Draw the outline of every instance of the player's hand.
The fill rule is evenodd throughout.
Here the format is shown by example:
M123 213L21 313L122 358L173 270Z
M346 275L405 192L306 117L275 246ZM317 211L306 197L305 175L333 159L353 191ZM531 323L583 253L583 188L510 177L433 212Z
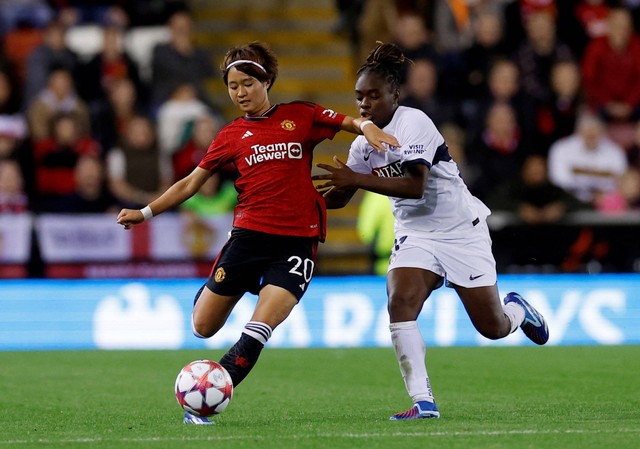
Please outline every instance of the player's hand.
M372 125L365 126L363 130L363 134L371 146L378 152L382 152L387 150L389 146L396 147L400 147L400 144L395 137L385 132L374 124L370 124Z
M346 164L339 160L337 156L333 156L333 160L336 166L320 163L315 166L330 172L325 174L311 176L313 180L328 181L316 186L319 191L323 191L329 188L341 189L357 187L358 174L351 170Z
M135 210L123 208L118 215L117 219L117 223L124 226L124 229L127 230L131 229L134 225L138 224L144 221L144 216L140 210Z

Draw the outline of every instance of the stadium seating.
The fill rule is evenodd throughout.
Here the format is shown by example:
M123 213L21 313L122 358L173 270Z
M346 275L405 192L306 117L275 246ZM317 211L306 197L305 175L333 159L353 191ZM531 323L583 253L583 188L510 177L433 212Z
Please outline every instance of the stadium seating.
M230 2L210 2L203 0L192 1L198 32L197 42L209 49L221 58L229 47L256 40L266 41L278 55L281 73L271 94L273 101L308 100L350 115L357 115L353 94L356 66L348 39L332 32L338 17L333 0L318 0L311 2L303 0L245 0ZM328 241L319 248L318 269L324 273L340 274L349 273L366 273L371 267L367 248L360 242L355 227L360 196L356 196L345 209L329 211ZM339 133L333 140L324 142L316 148L314 162L331 163L333 155L346 157L352 136L346 133ZM234 117L237 112L229 100L225 86L217 79L212 79L207 87L228 118ZM219 66L221 61L217 60L214 65Z

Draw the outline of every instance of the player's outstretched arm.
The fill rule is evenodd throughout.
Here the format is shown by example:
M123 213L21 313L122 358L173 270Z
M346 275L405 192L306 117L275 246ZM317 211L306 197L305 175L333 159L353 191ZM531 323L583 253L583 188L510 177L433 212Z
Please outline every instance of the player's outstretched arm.
M316 186L317 190L334 189L341 191L347 191L361 189L366 190L383 195L404 198L418 199L423 196L429 172L425 165L418 164L405 166L404 177L382 177L370 174L357 173L352 170L334 155L334 166L320 163L316 166L325 170L329 173L312 176L312 180L325 182ZM325 199L329 196L325 194Z
M347 205L358 189L358 188L350 185L339 188L332 184L326 182L316 185L317 190L321 192L325 200L327 209L338 209ZM317 164L317 167L321 168L329 172L329 174L312 175L312 180L316 181L320 180L324 181L333 179L334 172L342 169L341 173L345 176L356 175L353 171L334 155L333 160L337 167L325 164Z
M400 147L400 144L395 137L387 133L382 130L370 120L361 117L357 118L346 116L341 126L341 129L355 134L363 134L371 146L378 152L386 151L385 144L396 147Z
M158 198L144 208L139 210L123 208L117 218L117 223L123 225L125 229L129 229L133 226L161 213L174 208L195 194L202 186L211 175L211 171L196 167L193 172L181 180L177 181Z

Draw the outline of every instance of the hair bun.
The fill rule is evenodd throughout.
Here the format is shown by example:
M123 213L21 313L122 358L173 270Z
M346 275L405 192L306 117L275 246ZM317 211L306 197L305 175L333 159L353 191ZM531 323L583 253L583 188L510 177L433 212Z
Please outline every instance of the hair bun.
M383 43L377 40L377 45L367 57L367 63L371 64L402 65L406 59L400 48L396 45L392 43Z
M392 43L383 43L378 41L376 46L367 57L366 61L358 70L356 74L358 77L365 73L376 73L392 85L393 89L399 89L403 65L405 61L409 61L404 55L401 49L396 45Z

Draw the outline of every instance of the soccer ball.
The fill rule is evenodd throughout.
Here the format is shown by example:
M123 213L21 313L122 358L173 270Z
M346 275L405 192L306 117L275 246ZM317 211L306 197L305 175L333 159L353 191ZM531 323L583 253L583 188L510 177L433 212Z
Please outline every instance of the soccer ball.
M231 378L226 369L217 362L206 360L197 360L186 365L178 374L175 384L175 394L178 402L188 413L203 417L219 414L227 408L233 396L233 386Z

